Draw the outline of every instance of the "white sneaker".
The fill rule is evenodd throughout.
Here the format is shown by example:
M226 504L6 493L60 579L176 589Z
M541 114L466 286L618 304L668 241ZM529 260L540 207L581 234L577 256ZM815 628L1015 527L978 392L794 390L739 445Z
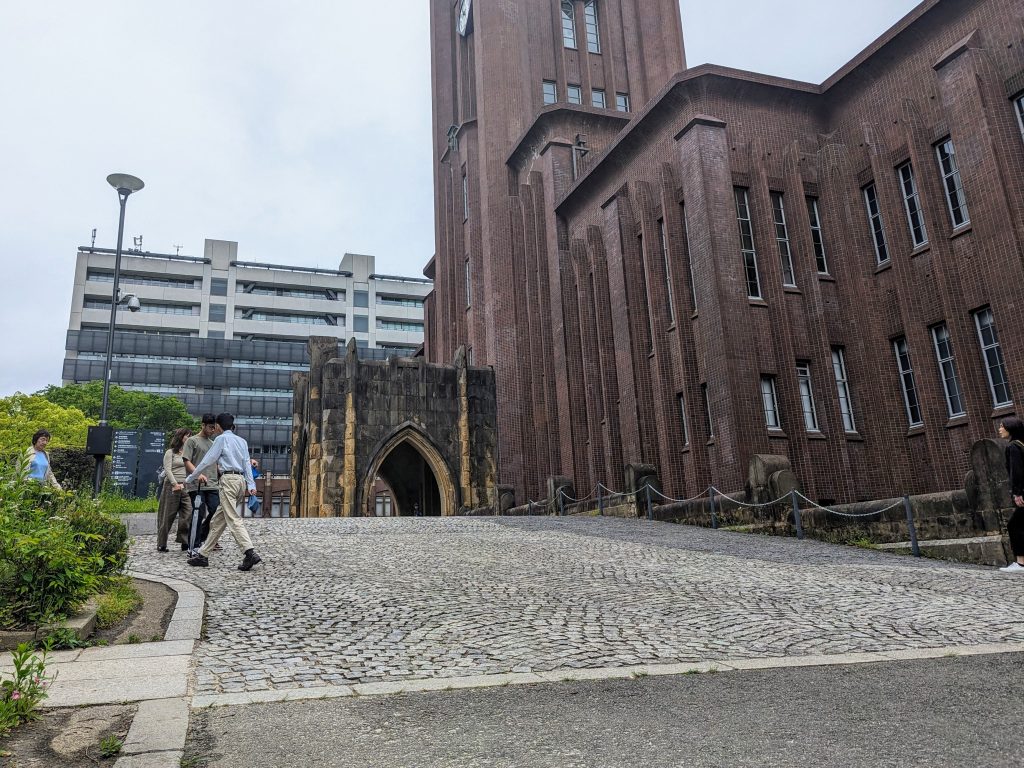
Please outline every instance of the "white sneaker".
M1003 572L1016 573L1024 573L1024 566L1017 562L1014 562L1009 565L1005 567L998 569Z

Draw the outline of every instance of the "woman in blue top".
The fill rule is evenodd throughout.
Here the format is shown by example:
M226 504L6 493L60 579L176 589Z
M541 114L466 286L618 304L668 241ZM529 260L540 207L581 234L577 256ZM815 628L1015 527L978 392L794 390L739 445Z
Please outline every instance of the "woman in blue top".
M32 437L31 447L26 452L30 478L62 491L62 487L53 474L48 454L45 450L52 436L46 429L40 429Z

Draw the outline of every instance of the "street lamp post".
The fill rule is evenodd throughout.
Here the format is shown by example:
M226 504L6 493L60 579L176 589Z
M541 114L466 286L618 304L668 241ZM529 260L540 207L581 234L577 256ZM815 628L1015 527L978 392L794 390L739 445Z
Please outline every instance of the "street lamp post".
M119 283L126 203L129 195L144 188L144 182L136 177L126 174L112 174L107 177L107 182L118 192L120 211L113 280L112 298L107 340L100 421L98 433L101 437L103 451L96 453L96 463L94 479L94 492L97 496L102 488L104 458L112 452L112 434L109 429L107 421L109 390L111 379L113 344L117 309L121 301Z

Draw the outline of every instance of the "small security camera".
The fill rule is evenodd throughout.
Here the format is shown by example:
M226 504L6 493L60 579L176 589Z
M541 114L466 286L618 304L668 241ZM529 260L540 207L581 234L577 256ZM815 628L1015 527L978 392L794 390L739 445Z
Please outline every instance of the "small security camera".
M127 307L131 313L135 313L140 311L141 307L141 303L137 296L131 295L127 297Z

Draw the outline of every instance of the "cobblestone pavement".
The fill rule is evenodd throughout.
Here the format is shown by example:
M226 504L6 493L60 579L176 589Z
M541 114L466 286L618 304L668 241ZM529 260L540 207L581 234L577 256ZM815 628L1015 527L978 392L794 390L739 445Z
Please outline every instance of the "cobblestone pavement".
M207 569L188 568L180 554L156 554L153 537L138 537L130 566L138 571L185 578L208 592L206 638L198 647L194 694L215 694L397 680L747 658L862 652L1024 641L1024 577L819 543L611 518L416 519L418 518L246 521L265 564L248 574L235 570L241 555L228 535Z

